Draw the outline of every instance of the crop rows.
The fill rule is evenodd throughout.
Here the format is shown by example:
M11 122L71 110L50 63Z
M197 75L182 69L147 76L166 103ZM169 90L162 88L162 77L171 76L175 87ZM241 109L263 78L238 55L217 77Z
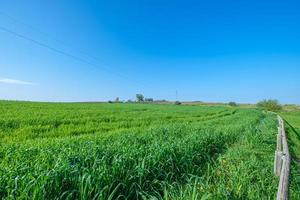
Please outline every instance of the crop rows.
M273 159L275 144L274 136L277 130L275 117L254 109L241 109L225 107L161 105L76 103L70 104L64 104L13 102L0 102L0 137L1 141L0 154L0 197L7 199L188 199L249 199L274 198L278 179L272 175Z

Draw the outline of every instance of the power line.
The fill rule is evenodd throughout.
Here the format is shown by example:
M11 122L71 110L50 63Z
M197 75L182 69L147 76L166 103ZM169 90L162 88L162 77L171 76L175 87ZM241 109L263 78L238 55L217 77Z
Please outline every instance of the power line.
M55 41L55 42L60 44L66 47L73 49L75 48L74 46L67 43L59 39L58 39L52 35L43 31L36 27L18 19L2 11L0 11L0 15L4 16L9 19L13 22L18 23L16 24L20 24L24 26L25 26L30 29ZM79 50L76 46L76 50L81 53L93 59L98 61L98 58L94 57L96 56L91 55L84 50L80 49Z
M49 45L38 41L29 37L11 30L2 26L0 26L0 30L15 36L31 42L39 46L43 47L60 54L78 61L86 64L97 68L99 67L103 70L107 72L118 76L124 79L127 79L131 81L131 82L135 82L138 83L137 81L134 81L128 77L104 67L96 65L88 61L87 60L69 53L58 49ZM140 85L145 85L140 83L139 83Z

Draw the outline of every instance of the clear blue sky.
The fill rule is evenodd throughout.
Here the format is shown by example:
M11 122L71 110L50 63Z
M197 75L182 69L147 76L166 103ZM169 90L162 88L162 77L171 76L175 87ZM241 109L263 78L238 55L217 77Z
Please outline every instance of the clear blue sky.
M142 93L147 97L174 100L178 90L178 100L220 101L253 102L266 98L275 98L284 103L300 103L300 1L280 0L219 1L213 0L135 0L76 1L56 0L47 1L33 0L22 1L8 0L0 0L0 99L10 99L44 101L96 101L113 99L119 96L121 100L134 99L136 93Z

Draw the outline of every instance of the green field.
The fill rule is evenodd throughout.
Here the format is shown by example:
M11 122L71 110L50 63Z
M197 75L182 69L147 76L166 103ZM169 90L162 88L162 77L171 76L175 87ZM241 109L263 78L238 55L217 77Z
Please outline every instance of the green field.
M127 104L85 103L39 103L0 101L0 197L6 199L183 199L275 199L279 179L273 175L273 162L276 145L277 123L276 116L254 108L239 108L219 106ZM300 197L296 180L291 190L293 197ZM298 118L294 122L299 124Z

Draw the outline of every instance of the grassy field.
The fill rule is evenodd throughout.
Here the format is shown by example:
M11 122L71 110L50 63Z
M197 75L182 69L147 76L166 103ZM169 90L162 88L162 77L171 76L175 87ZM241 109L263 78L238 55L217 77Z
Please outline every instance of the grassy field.
M234 108L223 106L163 105L86 103L37 103L0 101L0 197L4 199L186 199L275 199L279 179L273 175L273 162L276 143L277 121L275 116L256 109ZM293 197L297 197L299 188L295 182L292 189ZM299 120L295 119L295 124L299 124ZM284 117L288 120L288 114Z

